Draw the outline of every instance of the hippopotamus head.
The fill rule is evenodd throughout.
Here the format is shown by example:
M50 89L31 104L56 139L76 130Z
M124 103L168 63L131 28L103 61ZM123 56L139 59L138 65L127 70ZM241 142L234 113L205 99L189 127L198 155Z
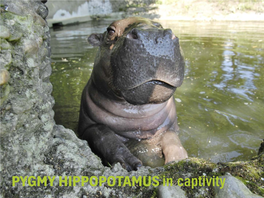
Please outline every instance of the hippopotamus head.
M101 47L95 60L94 69L91 78L96 84L98 89L103 91L108 90L107 94L111 94L115 97L123 99L132 104L136 105L152 103L160 103L169 99L173 94L177 87L181 86L184 76L184 60L182 56L179 44L179 39L172 33L171 29L164 29L159 23L143 18L135 17L114 21L103 34L93 34L89 36L88 40L92 45Z

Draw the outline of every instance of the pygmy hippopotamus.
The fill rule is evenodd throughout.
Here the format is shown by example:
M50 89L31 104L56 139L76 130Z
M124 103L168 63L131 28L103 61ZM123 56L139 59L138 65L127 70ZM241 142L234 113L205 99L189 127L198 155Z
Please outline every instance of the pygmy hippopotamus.
M179 44L179 39L174 35L170 29L164 29L161 24L144 18L136 17L132 17L113 22L103 34L93 34L88 37L89 44L100 47L94 62L94 67L90 78L82 93L79 119L78 136L82 139L87 140L93 152L100 156L104 164L113 164L120 162L122 166L128 170L137 170L142 164L141 160L133 154L131 152L126 145L131 141L150 140L161 151L165 158L165 163L181 160L187 158L187 153L181 143L177 134L178 129L175 103L173 95L177 87L181 86L184 76L184 61Z

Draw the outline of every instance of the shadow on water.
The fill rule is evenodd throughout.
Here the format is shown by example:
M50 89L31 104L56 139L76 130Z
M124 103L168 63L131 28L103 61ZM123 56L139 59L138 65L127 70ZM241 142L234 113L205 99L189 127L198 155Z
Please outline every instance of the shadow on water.
M227 22L223 23L217 22L212 23L196 22L161 21L164 27L169 27L180 38L181 46L184 52L186 65L185 78L183 85L175 91L175 95L180 131L180 139L191 157L200 157L217 162L222 162L249 159L256 154L261 141L264 137L264 89L263 85L264 67L264 23ZM51 30L52 60L53 71L51 81L54 87L53 95L56 102L54 109L56 122L76 131L78 119L81 92L88 80L92 70L97 49L89 45L86 40L87 35L96 32L104 32L109 22L97 22L65 27L57 31Z

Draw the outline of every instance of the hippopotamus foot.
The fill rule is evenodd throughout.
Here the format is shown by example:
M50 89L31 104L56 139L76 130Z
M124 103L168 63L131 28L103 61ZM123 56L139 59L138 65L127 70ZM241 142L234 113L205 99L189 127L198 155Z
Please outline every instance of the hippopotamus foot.
M102 160L105 165L109 164L113 165L119 162L123 168L124 168L128 171L134 170L138 170L142 165L142 162L132 154L131 153L127 147L121 142L113 131L106 126L104 125L95 125L92 127L87 129L84 133L82 137L82 139L84 139L88 141L89 145L94 153L101 157Z
M176 132L172 131L166 131L163 135L162 133L161 144L162 152L163 152L165 159L165 164L174 161L179 161L188 158L187 152L186 151L182 145L180 140Z

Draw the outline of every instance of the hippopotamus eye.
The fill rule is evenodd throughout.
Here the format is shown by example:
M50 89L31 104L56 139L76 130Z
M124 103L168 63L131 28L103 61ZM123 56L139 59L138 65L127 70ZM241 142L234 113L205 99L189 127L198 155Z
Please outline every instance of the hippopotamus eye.
M152 20L152 24L157 27L159 28L163 28L161 24L157 22L153 22Z
M109 27L107 29L108 34L111 36L115 33L115 30L113 28Z

